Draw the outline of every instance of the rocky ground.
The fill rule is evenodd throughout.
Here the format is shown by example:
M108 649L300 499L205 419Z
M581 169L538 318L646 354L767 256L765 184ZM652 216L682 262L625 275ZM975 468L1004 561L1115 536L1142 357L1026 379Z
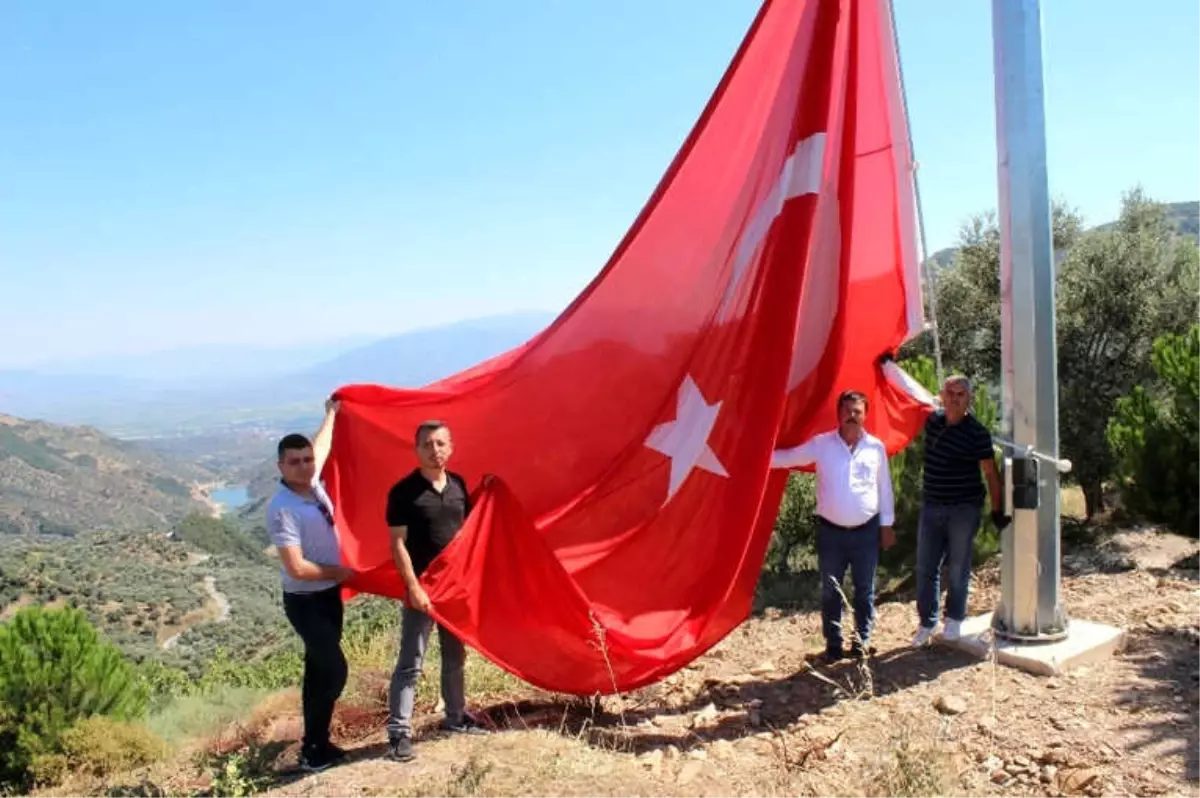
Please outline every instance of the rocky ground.
M706 657L652 689L591 705L525 690L478 707L497 729L493 735L471 738L439 736L432 706L427 706L416 761L402 766L381 759L385 746L379 700L347 704L339 710L339 741L353 752L349 763L320 775L304 776L292 768L299 722L295 695L280 695L249 728L254 744L241 765L251 786L279 796L376 795L943 795L1194 795L1198 793L1197 749L1200 607L1195 541L1148 531L1118 534L1064 559L1063 596L1070 617L1118 625L1126 631L1125 648L1115 656L1057 677L1039 677L938 646L917 651L907 646L914 629L914 605L908 600L881 604L872 660L815 668L808 659L820 649L819 614L770 611L748 621ZM997 564L979 572L971 599L972 613L993 609L999 593ZM256 777L250 768L255 755L268 767ZM192 779L186 789L205 788Z

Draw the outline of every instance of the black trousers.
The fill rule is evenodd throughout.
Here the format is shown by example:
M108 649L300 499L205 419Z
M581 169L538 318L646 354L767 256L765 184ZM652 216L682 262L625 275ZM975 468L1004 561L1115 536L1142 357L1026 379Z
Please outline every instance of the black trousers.
M302 702L305 731L303 746L308 751L328 743L334 707L346 684L348 668L341 646L343 623L343 605L339 586L325 590L312 593L283 593L283 604L286 616L303 641L305 651L302 690Z

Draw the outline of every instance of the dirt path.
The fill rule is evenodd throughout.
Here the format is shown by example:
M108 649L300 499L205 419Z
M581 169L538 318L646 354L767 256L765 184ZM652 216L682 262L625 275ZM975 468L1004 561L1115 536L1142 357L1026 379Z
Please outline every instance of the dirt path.
M223 623L228 621L232 607L227 597L216 589L216 581L213 575L204 576L203 587L208 596L203 608L185 616L181 624L182 628L165 639L160 646L166 651L174 647L185 633L194 626L204 623Z

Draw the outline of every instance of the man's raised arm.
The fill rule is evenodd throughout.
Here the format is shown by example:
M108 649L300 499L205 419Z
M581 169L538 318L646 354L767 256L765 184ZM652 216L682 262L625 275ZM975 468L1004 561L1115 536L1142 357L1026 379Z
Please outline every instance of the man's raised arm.
M815 463L820 438L814 437L808 441L798 446L787 449L777 450L772 454L771 469L789 469L807 466Z

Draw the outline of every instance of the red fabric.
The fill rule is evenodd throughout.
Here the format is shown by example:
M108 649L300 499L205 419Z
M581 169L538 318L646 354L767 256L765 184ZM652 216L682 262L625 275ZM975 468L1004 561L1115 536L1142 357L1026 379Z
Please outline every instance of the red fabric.
M336 507L346 563L360 573L347 584L355 590L400 598L405 591L390 560L384 501L390 486L413 467L412 436L420 421L437 417L450 425L456 444L453 466L475 486L485 474L494 475L460 534L423 576L438 619L503 668L542 688L578 694L627 690L658 680L701 655L747 616L787 474L768 471L772 449L796 444L833 425L835 396L853 386L871 398L868 426L896 452L914 436L925 413L917 402L885 381L876 360L905 340L921 310L912 310L911 187L885 1L783 0L765 5L701 118L641 215L598 277L550 327L521 348L418 391L363 384L341 388L331 454L322 475Z

